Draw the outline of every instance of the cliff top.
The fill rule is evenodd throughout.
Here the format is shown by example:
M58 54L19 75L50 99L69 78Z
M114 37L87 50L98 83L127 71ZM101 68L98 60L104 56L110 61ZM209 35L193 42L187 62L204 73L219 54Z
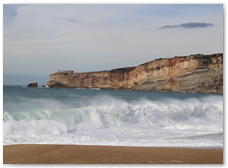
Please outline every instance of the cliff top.
M137 67L126 67L124 68L120 68L109 70L102 71L86 72L77 72L79 73L69 70L57 70L59 71L55 73L50 75L50 76L54 75L57 76L73 74L75 75L78 74L91 74L99 72L100 73L118 73L129 72L135 69ZM197 54L186 56L176 56L172 58L161 58L150 61L139 65L140 66L142 66L155 61L167 60L171 60L175 58L181 58L194 57L194 59L201 59L208 60L208 61L212 58L216 57L223 56L223 53L219 53L217 54L205 55L201 54Z
M201 58L209 60L210 59L214 57L223 56L223 53L218 53L216 54L207 55L199 54L195 54L187 56L176 56L172 58L161 58L150 61L139 65L140 66L150 63L154 61L165 60L171 60L176 57L178 58L182 58L193 57L196 59L201 59Z
M137 67L127 67L123 68L119 68L111 70L110 69L110 73L114 73L125 72L129 72L135 69Z

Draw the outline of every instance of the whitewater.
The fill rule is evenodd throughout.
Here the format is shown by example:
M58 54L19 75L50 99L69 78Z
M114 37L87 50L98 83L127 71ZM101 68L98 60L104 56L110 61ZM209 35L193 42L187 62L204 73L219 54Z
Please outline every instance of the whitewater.
M25 86L15 86L3 85L3 145L20 144L61 144L84 145L126 146L155 147L179 147L202 148L223 148L223 95L209 94L179 93L153 92L131 91L118 91L91 89L65 89L41 88L28 88Z

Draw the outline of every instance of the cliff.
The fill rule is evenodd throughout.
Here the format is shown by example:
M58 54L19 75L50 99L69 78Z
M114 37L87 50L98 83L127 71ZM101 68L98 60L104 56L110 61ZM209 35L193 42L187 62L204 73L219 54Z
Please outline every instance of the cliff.
M151 91L181 92L200 93L223 93L223 55L221 52L220 54L206 55L199 54L195 55L178 57L163 59L157 59L153 61L142 64L136 67L132 67L115 69L108 71L93 72L77 73L73 73L73 71L59 71L56 73L49 75L49 79L47 85L51 88L96 88L105 89L128 90Z

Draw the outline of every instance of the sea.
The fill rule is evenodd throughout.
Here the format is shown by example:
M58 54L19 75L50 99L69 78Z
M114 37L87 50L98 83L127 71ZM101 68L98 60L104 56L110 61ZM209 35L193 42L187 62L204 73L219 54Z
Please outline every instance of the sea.
M57 89L45 87L31 88L25 86L5 85L3 87L3 145L24 144L47 144L90 145L117 146L154 147L215 148L223 148L223 94L218 94L175 93L163 92L125 91L92 89Z

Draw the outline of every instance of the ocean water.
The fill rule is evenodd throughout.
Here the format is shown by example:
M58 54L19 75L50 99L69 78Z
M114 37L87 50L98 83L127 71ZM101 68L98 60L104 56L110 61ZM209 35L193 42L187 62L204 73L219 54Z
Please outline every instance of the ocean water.
M26 88L26 86L9 86L5 85L3 88L3 145L18 144L66 144L89 145L128 146L153 147L179 147L204 148L223 147L223 95L207 94L174 93L156 92L126 91L96 90L98 89L64 89L42 88Z

